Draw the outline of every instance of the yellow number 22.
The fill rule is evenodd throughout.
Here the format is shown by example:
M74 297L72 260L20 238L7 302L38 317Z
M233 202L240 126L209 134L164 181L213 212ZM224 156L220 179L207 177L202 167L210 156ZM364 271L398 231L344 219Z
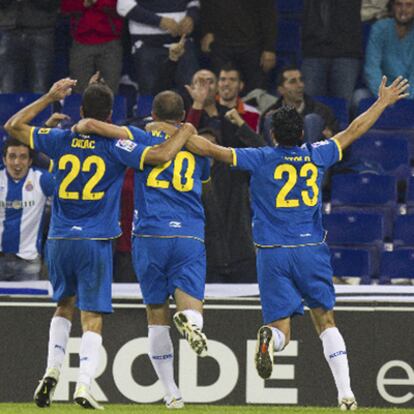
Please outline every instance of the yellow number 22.
M90 172L93 165L97 166L95 172L90 178L85 185L82 192L82 200L94 201L102 199L105 193L103 192L92 192L95 187L103 177L105 173L106 167L104 160L97 156L93 155L86 158L81 166L79 158L71 154L66 154L59 159L58 166L59 170L65 170L67 165L70 163L71 167L68 173L62 181L59 188L59 199L79 200L80 196L79 192L73 191L68 191L68 186L74 181L81 171L84 172Z

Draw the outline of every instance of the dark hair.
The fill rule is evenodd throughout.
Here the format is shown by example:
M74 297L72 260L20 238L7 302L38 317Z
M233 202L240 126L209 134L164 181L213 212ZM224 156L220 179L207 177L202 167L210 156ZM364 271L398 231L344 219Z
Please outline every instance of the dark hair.
M5 141L2 153L4 158L5 158L9 147L13 147L22 146L28 148L29 152L29 158L32 159L33 159L34 153L34 151L30 149L27 145L14 138L9 138Z
M167 90L159 93L156 95L153 101L152 108L153 113L162 121L181 121L183 117L184 109L184 103L182 97L175 92Z
M85 90L82 97L82 102L83 116L87 118L91 118L103 121L107 121L112 109L113 101L113 93L111 89L103 82L97 82L89 85Z
M283 106L276 110L272 115L271 129L278 144L284 146L294 146L302 144L303 124L303 120L301 116L294 107L288 106Z
M243 81L243 77L241 72L239 68L232 62L227 62L221 67L219 73L223 71L225 72L234 71L238 73L239 80L242 81Z
M291 64L283 67L282 67L277 76L276 83L277 87L282 86L285 80L284 73L288 71L296 71L294 70L300 71L299 67L295 65Z

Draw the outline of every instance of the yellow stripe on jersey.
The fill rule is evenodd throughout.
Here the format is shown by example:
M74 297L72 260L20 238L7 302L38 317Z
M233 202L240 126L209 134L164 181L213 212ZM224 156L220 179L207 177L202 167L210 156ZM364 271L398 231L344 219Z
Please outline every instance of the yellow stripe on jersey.
M133 135L128 127L124 126L120 127L122 128L127 132L128 136L128 137L130 140L134 140L134 139Z
M232 166L237 166L237 156L236 152L234 148L230 148L232 152L232 158L233 156L232 162Z
M34 150L34 131L35 127L31 127L30 131L29 144L30 148Z
M144 170L145 164L145 158L148 151L153 147L150 146L145 148L141 156L139 167L141 171Z
M50 159L48 171L51 173L53 172L54 164L53 160L51 159Z
M336 140L338 139L333 138L332 140L334 141L337 146L339 154L339 161L343 160L342 159L342 149L338 141Z

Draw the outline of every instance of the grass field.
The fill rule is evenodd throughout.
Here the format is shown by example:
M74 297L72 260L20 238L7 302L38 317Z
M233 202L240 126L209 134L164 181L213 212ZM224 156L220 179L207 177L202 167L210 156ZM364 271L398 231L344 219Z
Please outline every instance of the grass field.
M243 413L256 414L318 414L341 413L337 408L305 407L255 406L257 405L232 406L199 405L187 404L181 412L184 414L199 414L203 413L212 414ZM84 409L72 404L63 404L55 403L52 407L42 410L38 408L33 404L0 403L0 414L42 414L40 413L50 414L82 413ZM108 414L162 414L166 414L171 411L166 409L163 405L159 404L148 405L138 404L106 404L104 412ZM414 414L414 409L382 408L366 408L360 407L356 413L377 414Z

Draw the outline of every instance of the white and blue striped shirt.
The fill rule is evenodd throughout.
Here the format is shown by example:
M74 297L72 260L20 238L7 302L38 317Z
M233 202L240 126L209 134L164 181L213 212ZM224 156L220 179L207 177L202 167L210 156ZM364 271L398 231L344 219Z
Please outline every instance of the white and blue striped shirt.
M39 257L41 237L43 213L47 197L53 195L54 185L54 180L52 175L46 171L30 168L26 177L18 181L12 179L4 167L0 172L0 252L7 253L14 253L19 257L26 260L31 260Z

